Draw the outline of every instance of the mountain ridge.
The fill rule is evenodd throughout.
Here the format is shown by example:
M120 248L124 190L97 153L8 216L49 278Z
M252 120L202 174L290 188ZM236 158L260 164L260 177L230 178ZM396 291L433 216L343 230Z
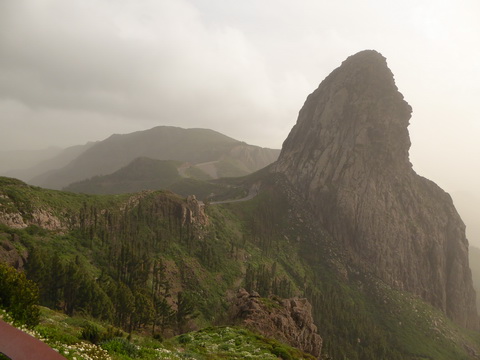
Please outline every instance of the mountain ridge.
M60 189L74 182L84 180L96 175L106 175L118 170L138 157L147 157L159 160L175 160L195 164L216 161L230 168L231 176L245 175L269 164L277 158L279 150L256 147L234 139L212 130L206 129L186 129L168 126L159 126L151 129L127 134L115 134L103 141L96 143L64 167L46 173L30 180L32 184L49 188Z

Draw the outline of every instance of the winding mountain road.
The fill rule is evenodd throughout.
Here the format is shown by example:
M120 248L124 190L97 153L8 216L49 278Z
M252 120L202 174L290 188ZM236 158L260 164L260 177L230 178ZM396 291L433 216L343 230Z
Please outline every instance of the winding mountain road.
M258 195L259 189L261 184L259 183L255 183L250 187L248 195L246 197L238 199L225 200L221 201L215 201L210 203L210 205L222 204L229 203L241 202L250 200L254 198L254 197Z

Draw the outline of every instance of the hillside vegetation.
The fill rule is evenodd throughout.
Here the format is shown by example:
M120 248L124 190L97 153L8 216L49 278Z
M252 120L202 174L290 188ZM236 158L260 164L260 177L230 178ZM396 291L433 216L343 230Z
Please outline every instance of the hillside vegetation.
M200 356L195 358L241 358L241 346L255 346L255 336L224 328L213 328L191 333L200 329L234 323L229 314L230 298L240 286L266 297L271 294L284 298L295 296L306 297L313 306L315 322L323 339L325 359L473 359L480 343L479 333L462 330L439 312L416 297L390 288L370 274L361 272L349 265L347 256L331 240L330 236L314 222L312 215L282 178L263 172L231 183L246 190L254 183L262 182L260 194L249 201L207 206L205 210L192 198L184 198L166 191L145 192L127 195L84 195L36 188L10 178L0 178L0 252L2 259L25 271L27 277L39 285L39 300L42 305L77 319L89 319L106 327L111 326L124 332L123 339L141 334L159 339L189 333L163 343L165 348L173 344ZM222 331L233 331L227 340L221 338ZM49 333L63 333L55 323ZM280 357L295 359L302 356L291 353ZM228 355L220 352L228 348L233 350ZM55 316L45 311L44 317ZM121 358L136 358L131 354ZM275 346L269 345L271 355Z

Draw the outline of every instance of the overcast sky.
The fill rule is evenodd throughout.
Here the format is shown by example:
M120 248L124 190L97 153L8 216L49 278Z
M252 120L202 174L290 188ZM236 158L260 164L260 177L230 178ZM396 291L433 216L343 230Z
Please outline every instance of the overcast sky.
M113 133L126 133L162 125L210 128L251 144L279 148L296 121L297 114L308 94L348 56L365 49L376 49L386 57L399 89L413 108L410 131L412 141L411 160L417 172L433 180L449 191L478 191L480 155L480 2L476 0L336 1L298 0L0 0L0 150L44 148L50 146L66 146L104 139Z

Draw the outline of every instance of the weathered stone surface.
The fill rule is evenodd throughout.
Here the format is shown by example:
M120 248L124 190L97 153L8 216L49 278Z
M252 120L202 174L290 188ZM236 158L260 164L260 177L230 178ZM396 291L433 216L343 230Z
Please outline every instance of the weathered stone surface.
M195 195L189 195L186 200L186 206L182 206L182 224L188 223L191 224L195 224L199 225L204 226L208 224L208 218L201 203L196 199Z
M432 182L416 174L409 160L410 139L407 128L411 114L411 108L396 87L392 73L387 66L385 58L375 51L364 51L347 58L340 67L333 71L307 99L299 114L297 122L283 145L282 152L272 171L284 174L310 205L321 223L347 251L353 263L372 273L394 287L411 291L445 312L448 316L461 325L473 328L478 326L474 292L468 261L468 243L465 236L465 227L453 205L450 196Z
M249 293L242 288L238 292L232 308L232 316L235 322L240 322L246 327L259 332L265 336L274 338L278 340L286 343L318 358L320 357L322 344L322 340L313 321L310 303L305 299L296 298L288 299L280 299L272 297L263 300L256 292Z
M0 223L16 229L20 229L28 227L30 225L36 225L45 229L50 230L64 230L66 227L62 225L60 219L54 215L51 211L44 209L39 208L34 210L26 218L23 213L17 212L2 212L0 208Z
M24 228L28 226L25 222L22 216L19 212L15 212L11 213L0 212L0 223L8 226L15 229L19 229Z
M49 211L42 209L35 209L32 213L32 219L31 224L34 224L44 229L51 230L56 230L65 229L65 226L63 226L59 218L55 216Z

